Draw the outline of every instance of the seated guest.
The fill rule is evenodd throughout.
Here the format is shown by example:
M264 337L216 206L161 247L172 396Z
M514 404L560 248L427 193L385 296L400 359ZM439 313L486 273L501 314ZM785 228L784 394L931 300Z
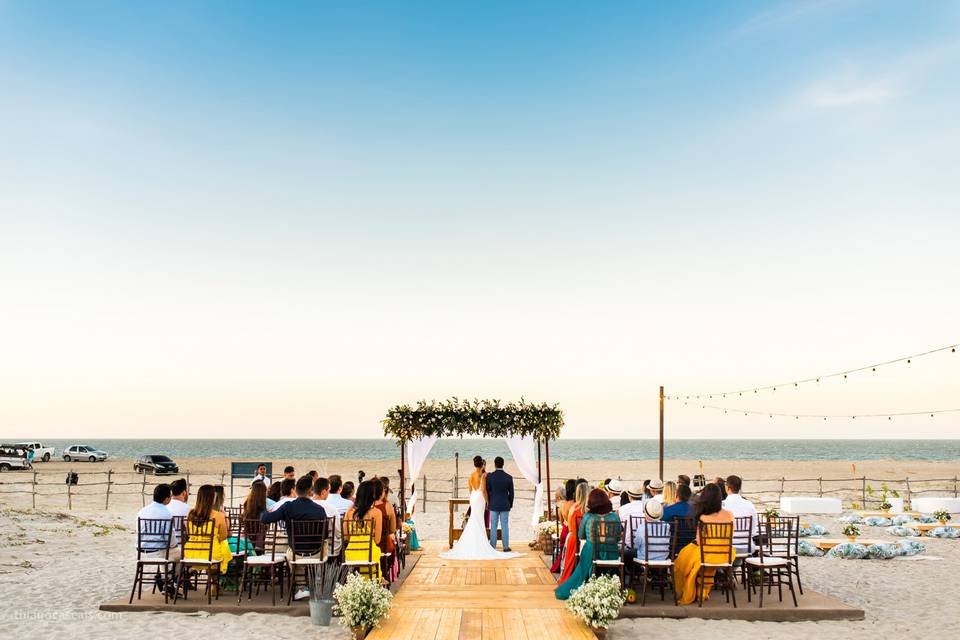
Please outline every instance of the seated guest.
M217 499L215 487L207 484L200 487L198 491L195 504L188 514L187 519L187 532L189 536L210 535L211 530L209 522L213 522L212 530L214 535L214 542L212 559L220 562L219 569L221 574L225 573L232 558L232 554L228 541L228 526L224 513L214 509ZM203 549L187 549L184 554L184 558L208 560L208 552Z
M282 483L278 482L279 483L274 483L267 488L267 501L268 509L271 508L281 499Z
M676 484L672 481L668 481L664 483L660 501L664 506L671 505L675 502L676 496Z
M634 536L633 525L639 521L635 518L643 516L643 484L636 482L626 484L626 494L628 501L623 503L618 510L618 514L624 529L624 563L630 563L636 555L636 548L634 542Z
M649 490L649 486L651 481L648 479L643 480L643 500L651 499L652 495Z
M262 481L268 489L272 483L270 478L267 474L265 464L260 464L257 468L256 474L254 476L251 481L251 484L256 481Z
M309 476L304 476L297 480L295 484L296 498L282 503L272 511L266 511L261 514L260 519L262 523L284 522L286 529L290 532L290 522L304 520L326 520L327 512L323 507L317 504L310 498L313 482ZM312 556L322 551L322 545L312 540L309 544L297 544L295 551L298 556Z
M568 534L565 541L563 565L558 583L563 583L573 574L576 568L577 556L577 551L580 546L580 542L578 538L579 526L587 510L587 499L590 493L590 488L587 483L578 481L575 491L574 503L568 510L567 526Z
M617 560L619 552L617 545L622 531L619 516L613 512L611 503L604 490L594 489L588 493L587 511L581 521L577 534L577 538L584 541L576 567L572 574L555 589L555 597L560 600L568 599L572 591L583 585L593 573L593 565L594 545L599 542L604 542L599 558L603 560ZM604 523L595 534L593 523L598 522ZM600 535L601 539L596 539L595 535ZM612 549L612 556L608 550Z
M685 485L690 486L691 482L690 477L687 475L682 474L678 476L676 484L678 485Z
M689 485L682 484L677 487L675 499L673 503L664 507L662 520L668 522L677 517L688 517L692 515L693 510L689 500L692 498L692 491Z
M648 484L648 490L650 494L650 498L663 504L663 498L662 493L664 486L663 480L655 479Z
M313 501L324 508L331 523L334 528L334 545L333 554L339 554L341 545L341 536L339 526L338 527L340 516L336 507L330 502L330 481L326 478L320 477L314 482L313 489Z
M389 478L385 476L380 476L382 477L378 477L383 486L384 492L384 497L389 504L396 508L399 506L396 496L390 488L390 482Z
M697 599L697 576L701 566L701 562L698 530L696 539L681 550L674 563L674 584L678 602L682 604L690 604ZM715 483L710 483L702 490L695 514L695 522L712 523L733 523L733 514L723 508L720 487ZM729 559L726 553L705 553L705 562L726 563ZM715 570L707 569L704 578L704 600L708 599Z
M269 510L272 511L276 511L281 506L286 503L296 499L296 486L297 482L289 479L284 479L279 483L281 487L280 492L281 496ZM312 478L311 480L311 488L312 486Z
M563 566L563 558L566 540L569 533L568 523L569 511L574 504L575 493L577 484L576 479L567 479L561 489L564 498L557 503L562 524L558 539L558 548L556 556L550 569L552 573L560 573Z
M171 501L172 494L170 484L159 484L154 489L152 502L140 510L137 515L139 530L147 530L139 524L141 520L164 520L168 522L162 535L155 536L151 535L144 537L142 549L151 551L144 554L144 558L163 557L168 547L167 537L173 524L173 516L168 507ZM178 539L175 537L170 540L170 553L168 557L172 560L179 559L180 551L176 545ZM157 529L150 529L151 533Z
M648 500L641 503L643 507L643 518L633 535L633 543L635 547L635 552L631 558L634 557L641 559L645 559L646 529L645 523L650 522L657 522L661 521L663 511L663 507L661 503L655 500ZM668 546L664 545L665 548L650 552L650 560L662 560L667 559L669 552ZM665 543L669 541L669 536L666 536Z
M603 487L611 501L614 510L617 510L621 505L626 503L621 502L621 495L624 491L623 483L618 479L607 479Z
M726 485L724 479L720 477L716 477L713 481L713 484L716 484L720 488L723 499L725 499L727 495Z
M382 554L395 553L395 534L397 530L397 524L396 513L393 507L388 501L389 486L383 483L384 478L374 478L371 482L373 483L375 496L380 495L375 500L375 506L383 515L383 523L381 535L378 541ZM396 557L388 566L387 570L390 575L391 582L396 578L397 570ZM376 487L379 482L381 487Z
M341 476L334 474L329 477L330 489L330 493L327 501L337 510L338 516L343 517L352 504L350 500L346 499L340 494L343 487L343 482Z
M348 509L355 504L354 495L356 489L355 484L351 481L345 481L341 489L340 495L342 499L350 503L350 506L347 507Z
M415 522L412 518L410 512L404 514L404 524L408 525L410 529L408 533L410 541L410 551L417 551L421 548L418 541L418 537Z
M190 509L188 502L189 496L189 490L186 480L181 478L173 481L170 485L172 495L171 500L168 504L167 507L173 516L182 518L186 516Z
M316 479L320 477L318 471L314 470L310 470L307 474L311 479L315 483Z
M283 475L283 479L291 479L295 481L297 478L295 472L295 467L289 465L284 468Z
M251 520L259 520L262 513L267 510L266 486L260 481L253 483L244 502L242 511L244 519Z
M723 507L734 515L734 517L752 517L753 527L752 535L759 534L759 519L757 510L753 503L741 496L742 480L739 476L732 475L726 478L725 484L727 488L727 496L723 501ZM748 550L747 545L741 544L736 547L739 554L746 554Z
M344 518L342 534L345 548L344 560L349 561L365 562L369 560L379 567L381 551L377 542L381 537L383 529L383 514L375 505L377 495L372 481L364 481L358 486L355 504L347 512ZM350 533L351 522L368 522L368 528L362 540L351 540ZM374 573L366 572L362 574L370 579L374 578Z

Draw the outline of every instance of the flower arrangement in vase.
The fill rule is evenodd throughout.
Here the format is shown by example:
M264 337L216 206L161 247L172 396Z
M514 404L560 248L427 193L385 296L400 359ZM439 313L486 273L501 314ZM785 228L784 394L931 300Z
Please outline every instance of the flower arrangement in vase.
M861 531L859 526L851 523L844 526L842 533L847 537L850 542L855 542L856 538L860 535Z
M934 518L938 520L941 526L946 526L947 522L951 520L951 514L945 509L938 509L932 514Z
M896 490L889 489L888 485L883 481L879 495L880 502L879 507L884 514L889 514L889 513L893 506L888 499L888 495L899 499L900 495ZM866 485L866 493L872 497L878 494L871 486Z

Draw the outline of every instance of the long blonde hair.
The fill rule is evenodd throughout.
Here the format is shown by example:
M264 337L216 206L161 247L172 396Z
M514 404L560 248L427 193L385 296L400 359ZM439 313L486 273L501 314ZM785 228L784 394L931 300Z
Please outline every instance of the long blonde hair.
M589 484L585 482L577 483L575 494L574 504L580 508L581 512L586 513L586 506L587 500L590 490Z
M671 481L667 481L664 485L663 494L663 504L666 506L673 505L676 501L676 491L677 487L675 482Z

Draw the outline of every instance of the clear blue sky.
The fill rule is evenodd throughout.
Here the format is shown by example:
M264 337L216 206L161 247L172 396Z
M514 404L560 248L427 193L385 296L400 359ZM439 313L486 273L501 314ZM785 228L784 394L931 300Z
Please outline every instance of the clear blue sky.
M581 3L31 2L0 0L0 348L0 424L25 435L226 435L256 436L267 425L288 436L375 435L386 406L423 397L488 396L561 402L572 436L654 436L656 384L675 390L746 386L850 366L957 341L960 210L960 4L824 0L804 2ZM858 412L944 408L957 398L960 364L945 360L864 385L750 408ZM769 436L769 426L682 410L670 416L676 436ZM860 435L852 426L798 428L786 423L783 435ZM960 426L945 419L910 427L927 436ZM876 427L881 435L896 435L904 423Z

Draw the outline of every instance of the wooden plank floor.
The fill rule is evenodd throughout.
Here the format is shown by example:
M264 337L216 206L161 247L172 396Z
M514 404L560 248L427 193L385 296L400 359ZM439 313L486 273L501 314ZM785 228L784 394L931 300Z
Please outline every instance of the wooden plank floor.
M593 640L595 636L587 627L572 617L554 596L555 580L534 550L514 559L498 561L463 561L445 560L438 555L447 548L445 542L424 542L422 556L394 597L390 618L369 636L369 640L559 640L573 639ZM527 549L526 544L517 544L515 548Z

